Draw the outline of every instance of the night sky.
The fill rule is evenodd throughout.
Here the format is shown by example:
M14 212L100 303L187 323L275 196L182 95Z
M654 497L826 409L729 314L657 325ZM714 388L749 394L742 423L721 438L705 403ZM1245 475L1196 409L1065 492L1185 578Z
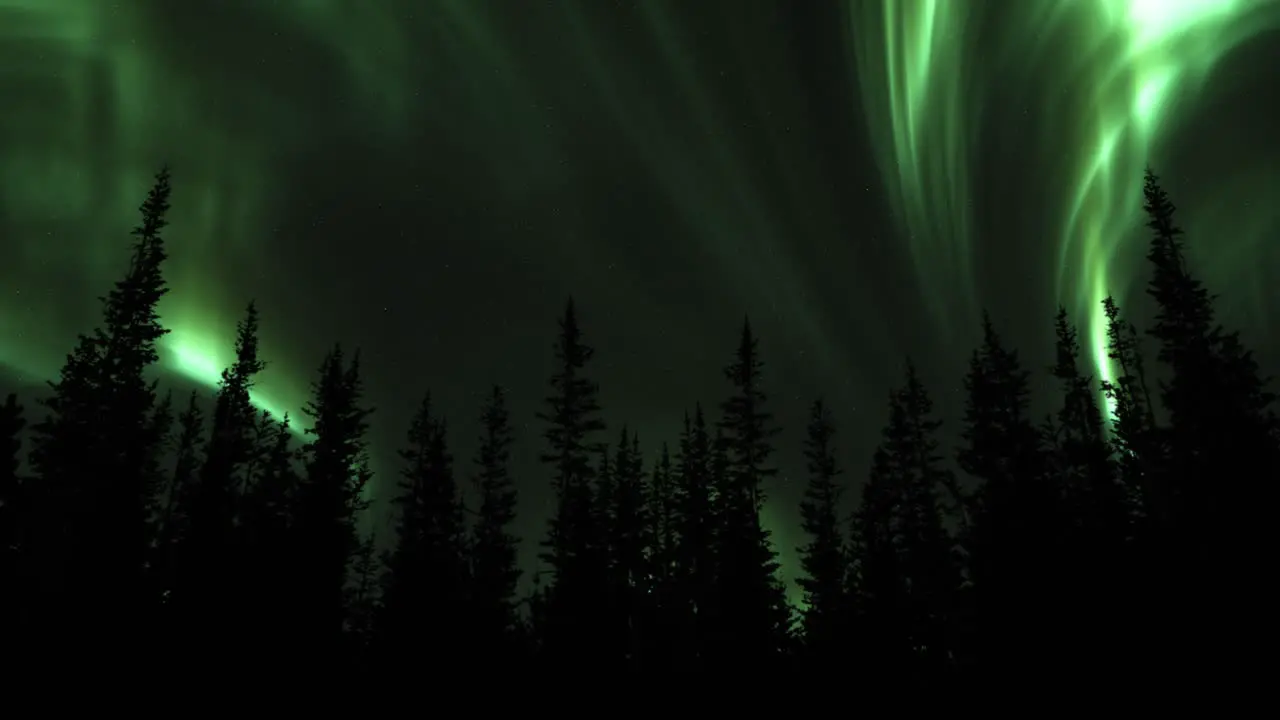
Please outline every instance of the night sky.
M626 421L652 454L676 436L684 407L718 404L744 313L758 332L781 435L780 473L767 519L785 563L794 568L804 410L821 393L836 411L849 478L863 477L892 386L913 356L947 421L957 419L960 380L984 308L1033 370L1048 367L1054 308L1063 302L1083 326L1096 361L1097 302L1108 293L1139 303L1144 275L1140 195L1142 168L1151 163L1180 207L1196 267L1221 298L1223 320L1244 330L1266 367L1280 368L1280 343L1267 343L1280 273L1280 143L1280 3L1276 0L837 0L640 2L635 0L0 0L0 360L9 386L30 389L55 376L76 335L98 321L98 297L123 271L137 207L163 162L175 172L163 370L169 383L212 386L229 358L235 323L249 299L259 302L268 369L258 390L263 407L296 415L323 354L334 341L362 349L383 490L396 470L392 454L424 390L449 418L459 461L470 458L480 404L492 382L510 388L526 535L540 538L550 498L546 473L534 463L542 430L534 419L551 371L555 321L570 293L577 299L612 437Z

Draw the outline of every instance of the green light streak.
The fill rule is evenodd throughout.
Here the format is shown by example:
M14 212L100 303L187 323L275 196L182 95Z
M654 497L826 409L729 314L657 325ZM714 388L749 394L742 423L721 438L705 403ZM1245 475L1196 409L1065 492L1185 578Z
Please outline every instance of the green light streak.
M1056 255L1056 296L1083 320L1096 376L1111 380L1101 302L1108 294L1124 301L1141 253L1128 244L1141 229L1141 178L1144 167L1154 162L1160 140L1176 131L1175 110L1186 111L1222 60L1242 43L1280 25L1280 3L1249 0L1029 0L1020 4L1002 4L992 16L1008 46L982 47L974 3L936 0L853 0L849 5L859 81L881 170L938 323L955 322L957 313L947 305L961 302L969 313L974 299L966 178L970 177L969 154L982 97L970 77L982 62L998 58L993 76L1017 78L1054 92L1037 92L1035 102L1046 103L1054 132L1046 137L1046 152L1061 153L1063 144L1084 150L1067 154L1066 173L1069 201L1063 211ZM1206 247L1215 280L1244 270L1226 258L1244 255ZM1235 218L1232 226L1260 235L1268 220ZM1069 54L1041 57L1052 42L1062 43Z

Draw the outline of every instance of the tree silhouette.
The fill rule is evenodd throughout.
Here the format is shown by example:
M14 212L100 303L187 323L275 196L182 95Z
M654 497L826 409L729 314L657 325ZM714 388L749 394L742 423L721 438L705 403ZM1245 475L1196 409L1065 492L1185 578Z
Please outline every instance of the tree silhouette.
M511 447L513 440L505 394L501 387L495 385L482 413L479 447L474 458L475 471L474 484L479 499L478 516L471 535L472 608L476 619L475 635L471 641L476 647L476 654L493 662L510 662L517 649L519 618L516 611L515 596L521 572L517 562L519 540L509 529L516 518L517 494L509 469Z
M718 500L723 513L718 544L719 576L716 641L719 665L749 668L754 672L777 667L788 644L789 614L782 586L776 574L779 565L759 515L765 504L763 481L776 475L777 469L769 464L773 451L772 440L778 431L765 407L766 397L761 387L763 366L749 321L744 321L734 362L723 371L735 390L722 405L721 440L725 461L724 495Z
M346 616L345 599L349 565L359 544L356 529L357 514L364 509L363 491L372 477L368 464L365 436L371 411L364 406L358 354L347 364L341 346L336 346L326 355L303 413L312 420L305 433L311 438L302 450L304 466L295 495L293 559L296 576L292 589L294 636L289 638L301 664L322 669L339 664Z
M715 552L717 518L713 505L712 444L701 405L695 406L692 420L686 411L675 472L674 505L675 545L672 575L673 597L670 604L676 636L673 650L675 666L690 672L702 668L710 640L707 619L713 610L714 590L718 574Z
M1272 407L1275 398L1261 378L1255 360L1236 333L1226 331L1216 323L1212 297L1188 267L1181 229L1174 218L1176 209L1154 173L1148 170L1143 184L1144 206L1151 235L1147 257L1152 273L1146 292L1156 302L1156 319L1148 334L1158 342L1157 358L1169 368L1169 378L1161 384L1160 398L1168 417L1168 462L1158 476L1165 518L1178 542L1165 544L1172 554L1163 565L1170 590L1189 572L1202 580L1187 592L1179 593L1180 615L1194 612L1207 620L1186 628L1182 638L1169 644L1166 659L1190 660L1188 647L1205 647L1228 653L1234 636L1256 632L1251 612L1241 612L1242 605L1261 613L1263 607L1250 602L1265 592L1256 577L1258 568L1268 563L1270 537L1268 513L1276 499L1273 483L1258 480L1280 476L1280 446L1276 441L1278 425ZM1240 595L1227 601L1222 592L1227 587L1239 588Z
M594 471L590 461L595 435L606 428L599 414L598 389L585 372L595 350L584 343L572 298L568 301L559 324L560 334L554 349L557 369L550 379L551 394L546 398L546 409L538 413L538 419L547 424L543 434L548 447L539 460L551 469L556 502L542 556L555 575L547 594L541 641L550 664L563 667L588 662L588 658L601 657L603 639L595 630L601 615L600 599L606 586L607 554L598 529L595 492L593 487Z
M128 270L102 301L103 324L89 335L82 335L41 404L49 414L32 427L30 463L38 481L38 502L32 522L39 530L39 602L48 646L60 640L98 638L108 647L122 641L121 634L136 637L152 614L147 591L146 570L151 541L152 500L160 478L159 464L167 430L156 411L160 400L147 372L157 359L156 343L168 332L160 325L156 307L168 290L161 269L167 257L163 236L171 189L168 169L159 174L140 209L141 223L131 231L134 238Z
M1028 377L1015 352L1005 347L988 318L983 319L983 345L973 354L965 384L967 394L958 461L961 468L981 483L974 499L972 532L966 541L978 615L977 621L982 638L981 661L988 672L1015 673L1031 670L1031 665L1012 666L1015 657L1024 663L1055 644L1054 629L1059 621L1051 607L1057 588L1062 519L1058 491L1047 471L1047 460L1041 435L1030 419Z
M447 448L447 428L444 420L433 417L430 397L425 397L411 422L406 445L399 453L403 462L399 496L394 500L399 514L396 528L397 542L389 561L383 596L383 615L379 635L380 652L400 663L428 646L442 658L458 658L465 650L465 633L471 629L465 619L469 574L467 563L461 500L453 472L453 459Z
M649 553L648 533L651 527L650 509L647 504L643 464L637 437L624 425L621 429L612 467L613 471L612 494L600 499L608 507L604 529L609 558L608 575L608 600L615 652L620 660L634 666L644 666L645 660L640 653L652 631L652 570Z
M5 618L5 626L12 632L18 630L15 619L23 617L28 585L27 572L28 537L30 529L27 524L31 519L31 510L25 494L31 489L20 475L22 441L21 434L26 424L22 407L15 394L9 394L0 409L0 583L4 584L0 592L0 617Z
M845 582L848 571L844 535L839 518L843 489L837 482L842 471L837 464L833 442L835 430L829 410L822 400L816 400L811 407L805 443L808 482L804 498L800 506L803 529L811 538L800 550L803 576L797 580L805 594L805 605L802 615L805 644L809 661L816 667L830 666L838 649L842 649L847 641L844 624L848 607Z
M248 549L242 532L241 503L251 481L253 463L262 450L257 441L257 412L249 400L255 377L266 366L258 356L259 316L255 305L250 303L237 327L234 363L223 371L215 398L210 433L185 514L185 533L179 544L181 570L175 592L174 606L186 633L198 636L201 647L225 646L227 653L245 644L252 593L245 573Z
M964 650L955 637L961 577L952 552L953 542L946 529L939 496L950 484L949 471L942 465L937 436L941 423L933 417L933 404L913 365L908 361L904 386L890 394L889 419L873 458L872 467L854 523L854 543L857 572L856 593L859 635L866 646L858 655L864 671L884 681L915 682L934 687L947 676L952 659Z

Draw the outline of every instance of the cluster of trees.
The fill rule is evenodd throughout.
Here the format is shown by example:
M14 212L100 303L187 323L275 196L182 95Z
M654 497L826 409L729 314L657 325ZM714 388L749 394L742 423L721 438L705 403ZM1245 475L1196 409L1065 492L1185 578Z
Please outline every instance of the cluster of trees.
M465 474L456 470L446 423L424 398L404 441L394 537L382 554L361 527L362 491L370 479L359 359L335 347L322 361L306 412L305 443L295 444L289 418L272 418L249 403L259 359L256 309L249 304L208 418L196 394L178 409L147 375L164 332L155 310L166 289L162 271L171 179L164 170L143 204L129 270L105 299L101 329L80 338L30 428L13 396L0 409L0 612L7 641L32 657L95 657L109 653L158 662L227 662L249 671L499 667L588 672L658 671L764 673L799 670L854 670L869 688L1062 679L1061 669L1115 678L1136 668L1173 670L1229 662L1262 630L1272 489L1280 474L1280 431L1264 381L1238 336L1215 324L1212 299L1187 267L1173 206L1152 173L1145 180L1154 327L1141 335L1110 299L1105 306L1115 378L1096 387L1083 370L1077 336L1064 310L1056 316L1058 412L1041 420L1028 410L1030 374L988 321L968 368L960 448L945 457L928 392L909 363L852 516L846 519L832 414L820 400L813 403L806 434L808 486L803 502L803 607L789 608L771 541L760 521L777 428L769 414L757 341L746 322L726 377L732 390L713 418L698 404L686 413L679 443L646 468L637 436L623 426L609 442L590 371L592 355L570 300L559 323L555 371L542 413L543 461L557 500L541 555L552 571L528 598L517 597L516 491L508 467L512 430L502 389L494 388L481 416L479 451ZM459 474L475 482L465 508Z

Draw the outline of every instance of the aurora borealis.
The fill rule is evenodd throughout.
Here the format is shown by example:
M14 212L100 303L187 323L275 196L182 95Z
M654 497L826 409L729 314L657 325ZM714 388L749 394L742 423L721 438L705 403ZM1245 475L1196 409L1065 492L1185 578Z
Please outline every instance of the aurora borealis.
M1242 328L1264 359L1280 357L1267 321L1280 271L1280 210L1274 203L1280 121L1280 3L1275 0L853 0L849 2L413 0L0 0L0 362L21 388L52 378L75 336L95 322L96 298L121 271L136 207L158 165L171 162L175 176L165 367L172 375L211 388L229 355L235 320L249 298L259 302L269 368L257 393L264 407L297 413L321 354L335 339L363 349L380 452L389 457L420 394L428 388L452 421L459 458L468 458L478 404L492 381L511 387L514 416L528 421L520 446L528 534L539 533L544 496L532 439L559 306L571 291L579 301L609 422L637 428L650 453L674 438L681 411L695 401L714 405L743 311L758 328L780 422L783 475L798 478L803 409L824 392L841 422L848 475L861 477L905 355L915 357L946 418L954 419L960 374L983 307L1035 368L1047 364L1054 304L1063 302L1089 330L1099 375L1097 302L1108 293L1137 301L1143 279L1139 191L1143 166L1157 167L1182 209L1191 248L1229 323ZM775 489L771 517L785 561L799 540L791 530L796 491L785 481Z

